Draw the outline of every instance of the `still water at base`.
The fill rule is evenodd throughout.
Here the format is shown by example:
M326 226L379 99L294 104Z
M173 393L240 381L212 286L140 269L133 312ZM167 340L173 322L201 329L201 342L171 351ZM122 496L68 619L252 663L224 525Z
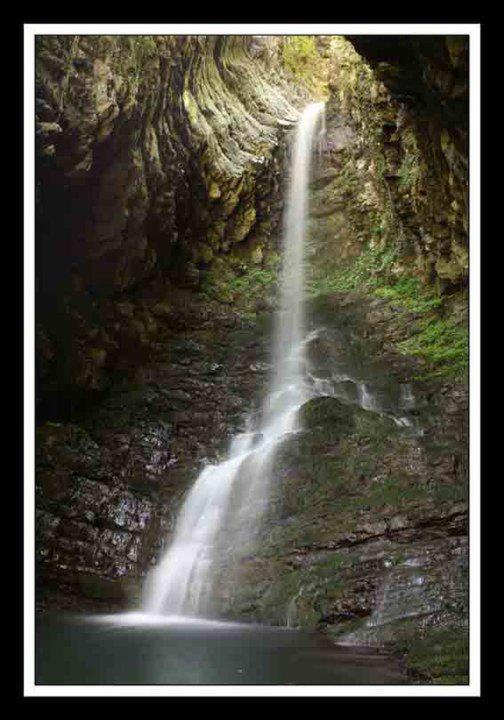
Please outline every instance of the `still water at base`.
M263 626L179 618L147 616L130 612L124 615L79 616L43 615L37 618L36 641L36 683L41 685L184 684L235 684L352 685L403 684L406 680L395 661L368 648L336 646L317 633Z

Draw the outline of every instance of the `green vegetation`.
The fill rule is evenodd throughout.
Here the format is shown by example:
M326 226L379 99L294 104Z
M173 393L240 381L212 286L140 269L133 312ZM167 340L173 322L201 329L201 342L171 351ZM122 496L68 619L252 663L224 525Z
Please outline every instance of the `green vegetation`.
M217 257L203 277L201 288L201 292L207 299L233 305L245 316L255 317L257 301L267 295L268 288L272 288L277 279L280 258L278 254L270 252L263 266L251 266L242 259L235 256L225 256Z
M442 306L442 298L436 294L431 292L423 287L418 278L410 276L403 276L394 285L386 286L377 286L374 294L381 298L388 299L410 311L416 313L426 313Z
M283 39L281 52L283 65L294 80L304 85L313 97L323 100L327 98L327 61L319 52L315 36L287 36Z
M352 499L351 506L355 508L362 507L370 508L374 510L391 506L395 508L401 508L406 507L411 501L428 497L428 490L423 486L416 484L412 484L408 477L390 476L379 483L374 484L369 494L360 498Z
M419 333L398 344L399 351L405 354L418 356L424 358L428 366L428 371L424 377L440 377L451 376L461 379L467 379L468 363L468 332L467 327L456 324L452 318L427 318L421 321Z
M350 291L354 290L374 291L379 287L386 288L385 279L389 273L397 256L396 248L384 246L370 246L363 252L349 265L329 275L322 275L311 279L308 284L308 292L311 297L315 297L333 292ZM379 232L378 226L375 232Z
M467 684L469 668L468 654L469 648L468 628L456 628L435 628L429 629L423 638L414 637L404 642L401 649L406 652L406 665L408 673L421 679L427 679L436 684Z
M396 248L384 246L370 246L350 265L331 275L323 276L312 280L307 290L312 297L343 291L356 291L368 293L383 299L415 316L405 317L405 322L412 322L411 337L396 343L397 350L403 354L417 356L425 361L425 372L415 379L450 377L466 381L469 354L467 325L448 311L446 299L440 295L435 287L423 284L419 278L402 270L400 275L394 276L394 265L399 261Z

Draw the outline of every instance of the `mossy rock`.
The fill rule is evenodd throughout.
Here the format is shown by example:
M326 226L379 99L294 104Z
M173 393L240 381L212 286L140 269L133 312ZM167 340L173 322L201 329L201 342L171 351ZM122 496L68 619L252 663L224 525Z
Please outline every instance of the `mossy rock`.
M301 426L307 430L321 429L322 428L335 439L343 435L351 432L355 425L354 412L352 407L343 403L336 399L329 397L319 397L311 400L302 407L300 413Z
M95 599L120 600L125 600L138 593L138 583L131 579L127 581L123 580L112 580L101 576L81 573L76 575L75 581L80 593L85 597Z
M430 628L422 638L415 637L406 643L406 666L409 674L420 679L426 679L436 684L467 684L469 671L469 638L468 627L449 627L447 628Z

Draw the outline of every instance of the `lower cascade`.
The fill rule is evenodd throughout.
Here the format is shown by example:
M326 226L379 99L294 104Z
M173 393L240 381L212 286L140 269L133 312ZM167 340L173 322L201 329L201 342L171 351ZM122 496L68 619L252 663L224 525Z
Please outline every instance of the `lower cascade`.
M471 275L469 189L478 173L468 151L480 139L468 109L480 101L469 61L479 41L478 25L438 25L429 35L391 33L379 23L349 35L292 34L292 25L265 25L262 34L216 33L213 24L198 24L197 33L171 35L154 22L134 33L80 34L78 26L47 34L44 24L31 25L24 43L34 62L27 141L34 162L27 175L33 224L26 236L34 321L26 323L29 412L26 519L35 541L27 544L27 641L34 632L35 660L25 668L25 693L29 696L80 686L143 686L136 694L149 694L153 685L210 686L315 686L308 694L338 694L321 685L464 685L461 695L476 692L480 672L469 630L479 615L473 600L470 525L475 477L469 441L474 429L470 403L479 408L478 362L469 364L470 299L479 290Z
M276 449L286 434L297 431L298 410L310 396L310 390L304 381L303 352L305 331L303 291L304 279L303 266L307 210L307 194L312 154L324 131L324 102L308 104L299 118L294 139L290 184L283 232L283 263L280 286L280 306L277 314L274 338L273 367L269 392L264 403L257 428L250 422L250 432L239 434L232 440L227 459L219 464L206 466L197 478L180 511L172 543L148 578L144 589L143 612L154 614L201 616L212 613L212 599L220 563L246 551L256 540L268 507L271 462Z

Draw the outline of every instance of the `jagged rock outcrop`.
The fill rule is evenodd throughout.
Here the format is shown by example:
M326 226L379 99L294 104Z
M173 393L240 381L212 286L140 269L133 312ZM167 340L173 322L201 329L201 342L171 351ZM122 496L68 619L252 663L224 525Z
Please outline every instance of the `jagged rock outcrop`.
M367 63L344 38L335 38L323 47L329 67L329 123L335 129L328 135L329 151L337 155L343 148L348 151L335 164L334 188L326 187L326 195L338 196L338 186L346 184L352 224L346 235L353 235L354 253L372 240L397 249L396 272L401 273L407 267L425 282L439 285L441 290L450 292L468 284L468 40L462 37L446 38L396 37L390 38L352 37L351 42L372 64Z
M220 600L225 614L323 629L334 638L390 644L409 653L409 671L423 680L466 675L467 633L467 48L461 38L388 38L92 37L51 36L38 38L36 91L37 167L37 344L38 350L37 547L39 603L78 607L121 607L138 599L143 578L169 538L181 499L203 463L219 458L264 386L269 360L267 344L279 257L277 252L285 163L285 137L302 99L327 99L327 142L317 161L311 191L310 316L319 333L309 346L311 367L330 397L314 400L302 410L304 430L285 445L276 462L276 493L262 548L240 568L240 582L223 577ZM435 655L442 635L449 657Z
M272 65L276 50L275 40L240 37L53 37L38 38L36 95L37 173L38 412L43 423L37 439L38 556L43 586L113 601L138 594L140 579L165 538L173 515L174 497L184 490L203 457L214 457L242 418L244 397L252 404L257 382L264 372L256 356L261 344L250 336L250 322L212 300L212 275L204 287L200 282L214 265L214 277L224 276L219 260L238 278L252 268L255 277L273 279L268 263L276 248L276 228L280 219L283 137L297 115L292 103L303 93L288 86ZM252 344L236 355L235 336ZM242 289L252 307L257 286ZM268 305L264 292L257 302Z
M246 413L254 405L268 369L267 334L269 318L253 323L221 308L209 313L208 303L198 303L187 293L184 304L172 312L179 322L183 316L183 329L167 316L158 321L156 341L148 346L148 357L130 356L126 379L118 380L98 405L79 415L78 422L46 422L37 430L37 558L41 604L56 601L59 605L81 608L93 600L96 606L120 608L139 601L142 579L170 537L182 497L204 463L218 459L226 451L229 439L241 426Z
M325 394L308 402L301 410L301 433L286 439L275 460L271 514L255 555L244 558L228 577L226 568L220 583L222 604L228 616L322 630L337 641L388 645L408 651L407 670L417 679L459 682L467 675L468 631L468 524L467 389L444 382L412 382L412 360L386 350L391 316L386 302L343 293L316 299L310 313L313 330L319 329L308 347L309 370ZM423 664L415 662L415 647L423 656ZM437 647L444 642L443 659Z
M38 39L36 88L38 281L40 366L44 377L40 392L53 397L61 386L77 400L77 391L102 390L122 344L114 325L120 322L121 310L102 306L155 277L163 277L179 287L198 287L201 273L214 257L241 243L259 264L279 219L281 139L297 113L282 91L282 83L263 60L269 41L252 41L244 37L42 37ZM115 314L108 324L101 321L106 314ZM143 339L138 325L137 343Z
M327 62L330 94L327 106L327 131L325 151L312 185L312 219L311 289L314 294L336 291L360 291L389 300L398 311L415 310L417 321L403 327L399 313L389 343L406 354L417 356L424 363L422 375L451 376L466 380L468 355L467 308L468 254L467 215L467 153L464 109L467 98L464 39L454 45L459 51L451 61L449 39L435 38L435 52L422 42L419 47L430 57L429 71L419 79L416 71L417 45L403 41L415 60L394 72L395 65L380 63L373 69L345 38L326 39L321 50ZM445 65L452 70L441 100L432 85L435 77L442 78ZM415 96L406 97L406 88L415 89ZM373 39L361 38L366 47ZM462 117L455 123L453 113ZM382 39L375 40L379 51Z
M398 108L395 132L390 135L390 127L384 126L383 131L386 136L389 163L397 167L396 174L387 167L386 178L393 191L399 180L408 186L402 192L400 211L411 247L417 247L425 257L432 278L437 276L448 285L467 282L468 262L468 125L469 90L468 86L469 42L466 36L406 36L398 38L375 38L351 36L351 40L358 52L370 62L376 76L389 90L392 103ZM400 170L402 165L409 162L413 176L408 184Z

